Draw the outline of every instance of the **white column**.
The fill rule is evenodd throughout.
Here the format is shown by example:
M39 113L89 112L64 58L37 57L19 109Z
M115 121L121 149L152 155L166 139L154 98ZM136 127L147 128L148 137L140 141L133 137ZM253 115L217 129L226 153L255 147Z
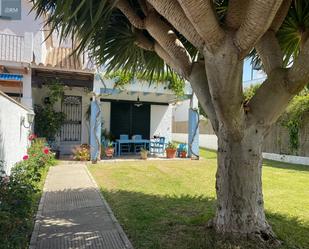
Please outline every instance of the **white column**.
M189 144L188 153L189 157L195 156L199 157L199 126L198 128L199 122L198 102L198 100L195 94L193 94L191 98L190 105L189 113L188 130L188 146Z
M23 55L22 62L24 62L31 63L33 59L34 46L33 41L33 33L25 32L24 35L24 42Z
M23 96L21 100L21 103L27 107L31 109L33 109L32 94L31 74L31 69L29 69L27 74L24 74L23 77L22 82L23 80Z

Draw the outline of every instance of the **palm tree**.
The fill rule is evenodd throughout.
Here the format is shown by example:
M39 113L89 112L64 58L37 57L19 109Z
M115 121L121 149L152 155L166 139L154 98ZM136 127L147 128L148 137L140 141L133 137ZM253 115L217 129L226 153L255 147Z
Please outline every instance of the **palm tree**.
M111 69L131 70L147 74L160 73L171 69L190 82L218 137L218 168L216 176L217 206L216 214L212 223L217 232L228 234L258 236L265 241L274 236L272 230L265 217L261 178L262 168L262 146L264 138L272 124L276 121L291 100L309 81L308 0L142 0L68 0L64 1L52 0L34 0L34 6L38 16L48 14L47 24L52 31L59 28L63 37L74 33L80 42L79 49L89 48L97 62L106 65ZM244 106L242 86L243 61L252 51L256 52L268 77L248 103Z

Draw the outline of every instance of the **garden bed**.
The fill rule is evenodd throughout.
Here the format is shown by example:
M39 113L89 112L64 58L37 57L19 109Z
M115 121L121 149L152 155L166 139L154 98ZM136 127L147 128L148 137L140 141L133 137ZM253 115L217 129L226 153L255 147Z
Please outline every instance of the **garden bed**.
M8 176L2 171L0 179L0 248L13 249L23 249L28 247L34 223L34 219L38 206L47 172L49 167L55 164L54 156L46 145L44 139L38 139L32 136L31 141L31 145L28 150L28 154L24 156L23 161L16 164L11 170L10 176Z

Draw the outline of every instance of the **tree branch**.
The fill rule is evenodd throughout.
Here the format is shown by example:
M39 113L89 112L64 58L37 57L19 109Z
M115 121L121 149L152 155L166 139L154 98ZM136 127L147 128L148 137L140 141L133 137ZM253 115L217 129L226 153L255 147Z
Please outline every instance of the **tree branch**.
M160 58L162 58L165 63L169 66L176 72L180 75L183 75L183 71L182 70L172 58L164 49L164 48L161 47L159 43L155 42L154 46L154 50Z
M270 29L274 31L276 33L278 31L287 15L291 5L292 0L284 0L279 9L273 21Z
M150 34L164 49L169 55L182 71L181 75L186 78L190 75L192 61L190 56L186 49L178 38L174 32L165 22L161 20L160 16L155 12L151 11L145 20L145 28Z
M275 35L275 31L267 31L265 34L259 41L255 47L260 56L262 60L265 71L269 76L270 74L274 69L282 67L283 59L283 54L279 44L278 40Z
M150 41L143 33L143 32L139 30L135 30L135 36L136 40L135 41L135 45L136 45L144 49L144 50L153 51L154 51L154 42Z
M264 34L268 30L283 0L251 0L249 4L245 19L236 33L234 39L234 43L240 52L240 58L243 58L245 54L253 48L255 44Z
M293 66L290 68L288 76L290 84L288 86L290 92L294 93L298 93L309 81L309 39L307 39L299 55L295 60Z
M192 23L195 28L199 34L205 42L205 46L210 50L215 49L225 37L225 33L220 26L215 13L212 0L178 0L186 15Z
M287 73L287 69L280 68L273 71L258 89L256 93L248 103L247 106L248 111L247 113L246 122L247 126L256 125L261 127L268 128L278 119L287 106L289 101L294 95L289 92L287 88L288 82Z
M204 42L200 36L196 31L192 24L185 14L183 10L177 1L178 0L167 0L163 1L153 0L148 0L149 3L155 8L157 12L161 15L177 30L189 41L196 47L200 50L202 50Z
M179 74L182 74L182 71L173 60L169 54L156 42L153 42L148 39L142 32L138 30L138 31L134 32L136 33L136 38L135 45L145 50L149 51L153 51L169 66L176 72Z
M135 12L130 5L128 1L124 0L119 0L116 4L116 6L128 19L132 25L136 28L140 29L144 29L144 22Z
M192 87L193 91L197 96L200 104L205 112L206 112L207 116L211 122L213 128L216 134L217 134L219 126L218 120L216 114L215 109L213 105L211 96L210 94L208 82L205 69L205 63L202 61L198 62L193 63L192 67L192 71L190 76L189 79L188 79Z
M296 59L291 69L284 69L280 68L272 71L267 80L262 84L248 104L249 111L247 119L247 125L256 124L263 126L269 126L276 121L286 108L289 102L296 94L300 92L309 81L309 39L306 43L304 48Z
M227 13L225 19L227 26L233 29L238 29L243 22L245 17L245 15L248 5L248 0L229 0L228 4L228 8Z
M169 63L174 65L171 67L179 69L177 70L185 79L189 76L191 69L191 63L192 65L191 57L181 42L177 37L173 30L164 22L152 7L146 2L148 10L148 14L143 21L133 10L129 4L126 0L119 0L115 6L127 17L130 22L135 28L147 30L150 34L158 43L162 47L164 51L168 53L171 59ZM146 40L141 41L142 37L139 37L140 40L137 40L137 42L142 42L138 45L145 46L149 49L149 42L146 46ZM161 55L166 57L162 50L158 49L160 51Z
M144 14L147 15L148 14L148 10L146 2L146 0L138 0L138 2Z

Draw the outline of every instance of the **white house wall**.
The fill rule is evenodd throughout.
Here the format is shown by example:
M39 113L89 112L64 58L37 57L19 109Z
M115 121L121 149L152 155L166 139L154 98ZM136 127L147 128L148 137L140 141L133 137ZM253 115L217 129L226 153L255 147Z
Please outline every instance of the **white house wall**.
M0 160L4 162L4 167L5 171L9 174L11 169L14 164L21 160L22 160L23 156L27 154L28 138L29 133L30 129L25 127L21 125L21 118L25 118L27 120L27 113L30 111L24 107L2 93L0 91ZM28 126L28 123L26 120L25 125Z
M153 137L154 135L166 137L166 141L171 141L172 131L172 109L171 105L151 105L151 116L150 133L150 137Z
M173 107L173 118L175 122L179 122L188 121L189 113L190 103L190 99L186 100L185 100L181 102L180 102Z

